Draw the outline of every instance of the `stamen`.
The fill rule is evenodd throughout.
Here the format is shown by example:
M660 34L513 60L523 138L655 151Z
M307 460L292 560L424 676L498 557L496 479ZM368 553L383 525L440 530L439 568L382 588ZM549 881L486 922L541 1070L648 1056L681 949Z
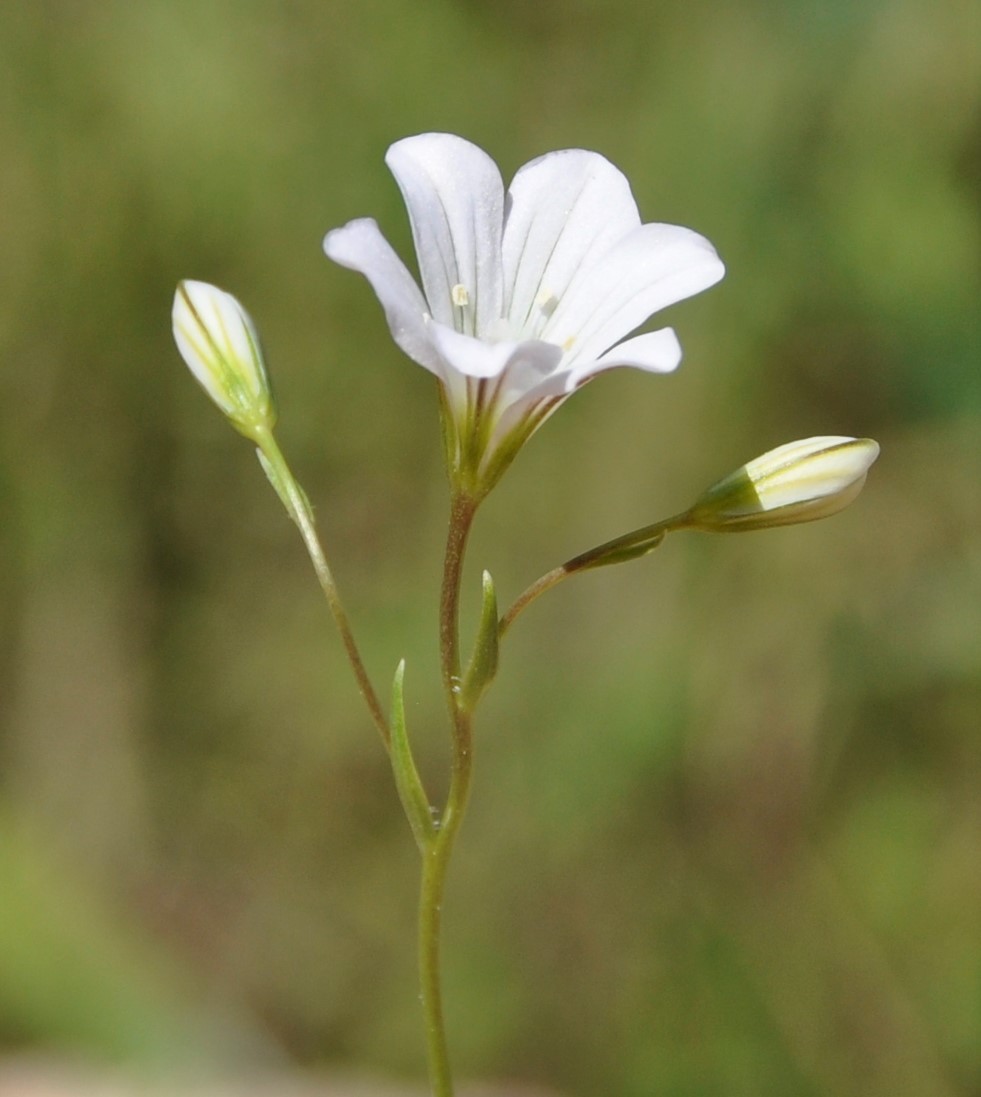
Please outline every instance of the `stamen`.
M559 302L556 295L547 289L543 289L538 295L535 300L535 305L543 314L547 319L553 314Z
M470 303L470 296L465 286L461 284L455 284L451 290L451 298L453 305L459 308L464 308Z

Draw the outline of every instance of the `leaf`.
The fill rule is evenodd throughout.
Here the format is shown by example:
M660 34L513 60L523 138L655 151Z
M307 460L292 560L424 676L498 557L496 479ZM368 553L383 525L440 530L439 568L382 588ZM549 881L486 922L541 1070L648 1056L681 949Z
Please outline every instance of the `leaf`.
M427 850L436 834L431 806L425 792L415 764L408 738L404 708L403 684L405 665L404 658L399 663L394 676L392 692L391 739L391 761L398 793L418 847L422 853Z
M485 569L482 578L483 593L480 623L473 653L465 676L461 693L461 705L468 711L472 711L486 688L490 685L497 673L499 654L499 618L496 594L492 577Z

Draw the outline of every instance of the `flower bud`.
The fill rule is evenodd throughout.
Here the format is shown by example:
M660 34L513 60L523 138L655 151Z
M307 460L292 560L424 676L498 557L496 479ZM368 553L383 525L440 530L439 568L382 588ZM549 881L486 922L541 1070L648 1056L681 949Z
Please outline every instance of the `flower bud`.
M205 391L240 432L253 439L264 430L271 430L275 423L276 413L256 331L249 316L233 296L207 283L186 280L179 283L175 296L172 315L174 339L184 360Z
M715 532L742 531L812 521L841 511L858 495L865 481L868 470L878 456L879 446L874 440L829 436L791 442L758 457L707 490L684 517L686 527Z

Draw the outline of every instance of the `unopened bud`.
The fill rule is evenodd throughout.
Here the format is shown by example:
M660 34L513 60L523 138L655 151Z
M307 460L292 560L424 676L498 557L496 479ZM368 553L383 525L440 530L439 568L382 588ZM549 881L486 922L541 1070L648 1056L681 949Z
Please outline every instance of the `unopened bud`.
M811 521L836 513L852 502L862 489L869 468L878 456L880 446L873 440L831 436L796 441L779 447L753 460L706 491L684 517L685 527L715 532L743 531Z
M209 284L196 281L181 281L176 291L172 313L174 337L182 357L204 390L240 432L254 439L259 432L271 430L275 423L276 413L256 331L249 316L233 296Z

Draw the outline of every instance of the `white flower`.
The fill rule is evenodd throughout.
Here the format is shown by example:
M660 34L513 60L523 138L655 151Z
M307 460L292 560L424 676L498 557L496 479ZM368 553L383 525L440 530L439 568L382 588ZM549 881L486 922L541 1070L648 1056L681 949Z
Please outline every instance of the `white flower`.
M710 531L742 531L810 521L834 514L852 502L862 489L869 469L879 454L879 445L872 440L826 435L785 444L753 460L706 491L685 517L687 526Z
M241 433L254 438L256 430L271 430L275 422L275 409L257 334L249 315L233 296L208 283L185 280L178 285L172 311L173 332L176 344L185 362L205 391Z
M666 373L679 365L681 351L675 334L669 327L621 341L655 312L711 286L723 276L724 268L710 242L688 229L664 224L642 224L626 178L600 154L574 149L550 153L520 168L506 194L497 166L481 149L449 134L425 134L401 140L389 149L386 160L403 194L412 227L423 293L371 218L359 219L327 234L323 245L329 258L366 276L383 305L393 338L406 354L439 377L444 395L448 462L457 486L479 495L488 491L525 440L564 399L595 374L619 365Z

